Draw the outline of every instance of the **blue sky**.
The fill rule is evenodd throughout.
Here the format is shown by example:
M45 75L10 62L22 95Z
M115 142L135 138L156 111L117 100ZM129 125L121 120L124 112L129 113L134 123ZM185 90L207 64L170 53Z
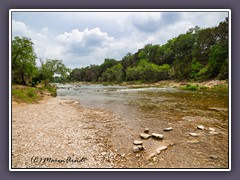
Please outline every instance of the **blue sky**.
M84 67L93 64L99 64L103 63L105 58L113 58L119 60L129 52L134 53L140 48L149 43L163 45L170 39L186 32L189 28L197 26L203 28L216 26L228 16L228 12L117 12L112 12L12 12L12 39L16 36L26 36L31 38L34 44L34 48L38 58L60 59L70 68Z

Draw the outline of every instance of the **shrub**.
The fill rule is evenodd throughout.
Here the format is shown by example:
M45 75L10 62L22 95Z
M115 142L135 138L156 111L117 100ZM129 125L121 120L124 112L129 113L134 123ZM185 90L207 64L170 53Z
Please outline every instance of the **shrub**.
M198 85L188 84L186 85L181 87L182 90L198 90L199 88L199 86Z

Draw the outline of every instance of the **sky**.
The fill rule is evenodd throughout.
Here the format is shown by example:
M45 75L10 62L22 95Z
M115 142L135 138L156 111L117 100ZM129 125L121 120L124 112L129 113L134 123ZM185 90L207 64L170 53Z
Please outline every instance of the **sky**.
M11 16L12 20L12 40L15 36L24 37L30 37L34 45L34 49L38 57L37 64L40 65L39 58L44 60L49 59L57 59L62 60L67 67L74 69L88 66L92 64L99 65L103 63L105 58L111 58L119 60L128 53L134 53L139 49L143 47L147 44L158 44L163 45L170 39L176 37L180 34L185 33L190 28L197 26L204 28L216 26L228 16L228 12L168 12L162 12L158 11L152 12L126 12L121 11L101 12L84 12L80 10L77 12L39 12L35 11L27 12L22 12L13 11Z

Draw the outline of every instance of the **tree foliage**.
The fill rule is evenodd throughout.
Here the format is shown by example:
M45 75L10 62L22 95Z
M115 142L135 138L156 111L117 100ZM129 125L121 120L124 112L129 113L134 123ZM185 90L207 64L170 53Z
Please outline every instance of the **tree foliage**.
M209 28L202 29L197 26L189 29L187 32L169 40L165 45L154 44L147 44L135 53L127 53L122 59L118 61L114 59L105 59L101 65L89 66L81 69L77 68L72 71L71 75L71 79L77 81L136 81L134 80L143 81L157 81L166 79L187 80L202 80L218 78L219 79L228 79L228 17L222 22L220 22L218 26Z
M41 59L41 66L39 70L39 73L40 79L44 81L45 82L45 86L47 86L50 81L53 81L55 75L61 76L62 79L67 78L68 74L70 71L70 69L69 69L65 66L61 60L55 60L47 59L46 62L43 62Z
M140 61L137 66L131 68L131 67L128 68L126 72L126 79L130 81L134 81L138 80L146 82L152 82L161 80L166 79L168 79L170 74L170 66L167 64L165 64L161 66L159 66L155 64L143 59L143 60Z
M55 60L47 59L46 62L45 62L40 59L41 63L41 67L37 67L36 60L37 57L33 46L34 45L31 39L27 37L23 37L21 38L17 36L12 40L12 49L11 53L12 59L12 82L16 84L27 85L36 86L42 79L45 83L45 87L50 81L51 83L54 79L54 76L57 75L61 80L68 79L68 77L70 70L65 66L61 60Z
M107 70L103 72L102 76L102 80L104 81L108 81L113 82L113 81L117 82L121 82L123 79L123 67L120 63L118 64L117 64L111 67L112 68L105 69Z
M33 44L33 43L30 38L25 37L19 38L17 35L12 41L12 49L11 53L12 57L12 79L13 83L25 85L27 85L27 82L31 81L31 80L36 74L37 73L36 60L37 57L34 51Z

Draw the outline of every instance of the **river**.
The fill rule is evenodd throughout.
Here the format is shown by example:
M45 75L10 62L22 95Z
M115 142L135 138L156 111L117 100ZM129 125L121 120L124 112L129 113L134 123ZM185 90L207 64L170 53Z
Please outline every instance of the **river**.
M133 140L139 138L139 134L143 132L144 128L150 128L150 133L155 132L164 134L165 139L174 142L175 145L169 150L165 152L165 156L160 158L159 162L151 165L154 167L160 162L164 167L175 168L194 168L198 167L217 168L228 168L228 139L229 135L228 128L228 93L205 91L196 91L180 90L176 88L164 87L133 88L124 86L105 86L97 84L82 84L78 85L74 84L58 84L58 88L57 93L59 98L72 99L80 102L81 106L100 109L108 111L119 117L118 122L119 128L115 128L112 136L114 139L112 143L114 148L118 148L122 152L130 153L132 150L132 144ZM158 146L149 141L145 143L149 153ZM169 127L173 127L172 132L164 132L163 129ZM191 137L188 133L197 133L200 137ZM202 130L197 129L197 125L202 125L206 128ZM215 129L215 134L211 133L209 127Z

